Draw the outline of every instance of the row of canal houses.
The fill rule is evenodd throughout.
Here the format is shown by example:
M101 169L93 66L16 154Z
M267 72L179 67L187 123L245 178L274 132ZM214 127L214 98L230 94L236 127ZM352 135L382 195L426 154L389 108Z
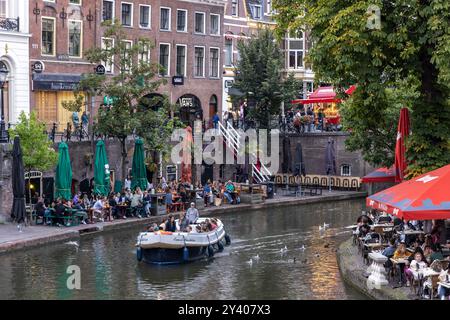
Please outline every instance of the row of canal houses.
M168 78L167 85L163 86L158 93L166 93L173 103L180 103L188 115L193 114L209 124L215 112L222 114L232 108L229 95L234 79L235 64L238 59L237 42L250 37L258 28L266 26L275 27L271 0L77 0L0 0L0 68L8 70L8 75L3 85L4 111L5 123L15 124L21 112L36 111L40 119L50 128L54 122L58 124L57 131L62 132L71 115L62 105L62 101L73 99L75 88L83 73L94 72L94 66L85 60L85 52L93 47L108 46L108 39L102 36L105 30L101 25L102 21L118 19L127 31L130 45L140 37L148 37L154 41L154 47L148 50L144 58L160 63L167 71L159 76ZM285 54L285 73L294 72L297 78L303 80L303 85L299 90L299 96L304 96L313 91L314 75L310 67L305 66L304 59L310 45L306 36L301 34L287 35L282 44L282 49ZM99 98L91 100L84 111L94 114L103 100ZM105 67L108 74L115 74L113 65ZM173 82L175 78L183 78L182 82Z

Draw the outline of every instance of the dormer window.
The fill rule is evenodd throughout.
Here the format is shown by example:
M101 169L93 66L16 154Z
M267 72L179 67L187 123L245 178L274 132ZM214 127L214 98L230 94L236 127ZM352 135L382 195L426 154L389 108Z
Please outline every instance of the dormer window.
M261 19L262 14L262 10L261 5L251 5L251 11L253 19Z

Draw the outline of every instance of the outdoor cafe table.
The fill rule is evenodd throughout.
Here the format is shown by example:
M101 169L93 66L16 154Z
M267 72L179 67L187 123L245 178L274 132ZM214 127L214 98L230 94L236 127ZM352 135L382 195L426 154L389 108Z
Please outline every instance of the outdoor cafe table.
M389 246L389 244L385 243L366 243L363 245L372 250L380 249L383 249Z
M423 288L424 279L431 276L437 276L441 273L435 271L432 269L428 267L426 268L417 270L413 268L409 268L412 273L414 277L414 279L418 279L419 281L419 288L418 295L420 296L423 291L422 292Z
M401 268L401 265L406 265L404 264L409 263L408 259L403 258L393 259L395 258L390 258L390 261L395 265L393 266L399 265L400 267L400 282L403 283L403 276L404 268Z

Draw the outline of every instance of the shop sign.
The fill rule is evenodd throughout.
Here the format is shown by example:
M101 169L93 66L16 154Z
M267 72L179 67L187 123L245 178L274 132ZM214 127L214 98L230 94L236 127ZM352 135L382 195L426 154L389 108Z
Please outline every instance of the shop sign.
M95 68L95 73L98 75L103 75L107 72L106 71L105 65L104 67L101 63L99 66L98 64Z
M31 67L32 67L32 71L36 73L41 73L45 70L45 66L43 62L41 61L37 61L33 63Z
M181 107L192 108L193 106L193 99L191 98L181 98L181 104L180 102Z
M173 76L172 79L172 84L175 85L184 85L184 77L182 76Z

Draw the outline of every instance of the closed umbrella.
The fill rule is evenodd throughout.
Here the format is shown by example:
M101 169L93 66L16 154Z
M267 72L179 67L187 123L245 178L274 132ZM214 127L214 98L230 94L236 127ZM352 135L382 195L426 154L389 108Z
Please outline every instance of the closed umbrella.
M143 143L142 139L137 139L135 143L134 156L133 154L132 170L131 189L135 190L138 186L142 190L147 190L147 180L145 162Z
M329 138L327 143L326 150L325 161L326 166L325 169L326 173L328 176L333 175L331 174L336 174L336 153L335 149L334 140L330 139ZM330 191L331 193L331 180L329 176L329 192Z
M22 151L19 137L14 137L13 158L12 176L13 198L14 196L13 203L11 214L13 220L20 224L24 221L26 215L25 204L25 189L24 168L22 156Z
M407 167L406 154L405 156L406 150L405 143L405 139L410 133L410 129L409 110L406 108L402 108L401 111L399 120L397 136L396 140L395 157L395 182L402 182L404 178L404 174Z
M295 160L293 168L293 172L295 176L299 176L301 175L305 176L306 175L304 159L303 158L302 146L301 143L297 143L296 147L295 156Z
M290 144L290 140L288 137L284 137L283 140L283 158L282 169L283 173L287 173L290 171L291 167L291 155Z
M101 140L97 142L96 149L95 163L94 172L94 194L103 196L107 196L110 191L110 172L104 141Z
M67 144L64 142L60 142L58 149L59 153L58 162L56 169L55 180L55 198L61 198L66 200L70 200L72 195L71 193L72 177L72 171L69 153Z

